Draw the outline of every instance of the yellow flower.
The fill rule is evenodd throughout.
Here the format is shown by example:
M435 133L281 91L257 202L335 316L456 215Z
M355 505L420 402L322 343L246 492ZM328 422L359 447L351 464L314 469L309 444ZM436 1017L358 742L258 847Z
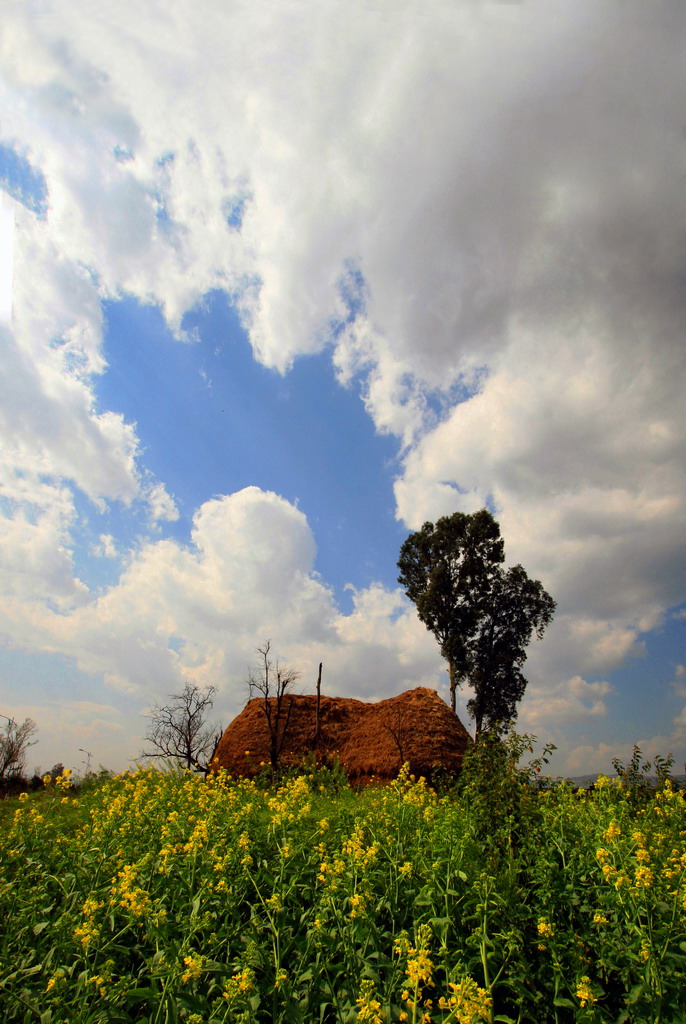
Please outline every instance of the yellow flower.
M100 928L92 921L85 921L82 925L75 928L73 934L74 939L81 942L85 950L93 940L97 939L100 933Z
M362 895L356 892L350 898L351 912L350 916L353 918L364 912L364 899Z
M479 987L473 979L467 978L457 983L449 983L452 994L449 1000L449 1005L458 1024L478 1024L489 1021L492 1007L492 998L486 990Z
M412 950L416 955L408 960L406 970L408 980L414 988L423 982L427 984L431 984L433 965L426 950Z
M604 837L606 841L610 842L622 835L621 828L617 822L613 819L604 834Z
M588 1004L593 1004L597 1001L590 986L590 978L587 976L582 976L576 990L576 994L583 1009Z
M186 968L181 977L181 982L184 984L200 976L204 968L204 957L190 955L183 958L183 962Z
M544 918L539 918L537 926L538 935L545 938L551 938L555 934L553 926Z
M360 993L356 1000L358 1007L357 1020L361 1022L368 1022L368 1024L382 1024L382 1018L380 1014L381 1006L379 1000L375 998L373 982L371 979L363 979L361 983Z
M233 977L226 982L223 997L230 1003L234 1002L237 996L249 993L254 989L254 973L252 969L248 967L244 967L234 973Z
M634 883L636 887L649 888L652 884L654 880L653 872L649 867L639 866L636 870Z
M46 988L46 993L52 991L54 987L64 979L65 973L63 969L58 969L50 978L47 983Z

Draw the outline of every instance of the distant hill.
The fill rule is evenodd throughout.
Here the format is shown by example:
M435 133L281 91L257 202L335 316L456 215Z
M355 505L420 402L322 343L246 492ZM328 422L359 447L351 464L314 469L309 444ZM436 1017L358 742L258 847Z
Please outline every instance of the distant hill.
M599 772L575 777L565 777L567 781L580 788L588 788L596 782L597 778L601 775L605 775L606 773ZM673 782L681 788L686 786L686 774L671 775ZM650 775L645 777L654 785L657 781L657 776ZM616 778L616 774L606 776L610 778ZM555 777L549 776L551 781L555 781Z

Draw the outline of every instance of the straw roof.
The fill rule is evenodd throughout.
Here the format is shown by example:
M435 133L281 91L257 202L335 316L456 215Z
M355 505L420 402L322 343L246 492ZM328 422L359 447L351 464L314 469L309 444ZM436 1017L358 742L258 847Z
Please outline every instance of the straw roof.
M470 738L463 725L434 690L420 687L372 704L349 698L321 696L319 741L316 750L317 758L338 759L352 781L363 783L374 777L381 780L395 777L404 761L409 761L413 773L430 778L438 767L453 772L458 770ZM234 775L251 776L259 771L261 764L269 762L269 733L262 697L252 699L226 729L215 751L213 763ZM296 763L315 750L316 724L316 695L293 695L284 698L293 703L281 760L283 764Z

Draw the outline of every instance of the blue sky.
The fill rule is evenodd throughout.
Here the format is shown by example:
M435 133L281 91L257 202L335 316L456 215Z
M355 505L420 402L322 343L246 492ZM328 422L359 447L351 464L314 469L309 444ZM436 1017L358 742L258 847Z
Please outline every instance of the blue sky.
M552 770L575 775L610 769L612 756L630 757L632 745L686 761L686 477L684 451L683 135L681 116L686 86L679 45L686 13L571 0L513 5L358 3L195 6L152 0L97 10L79 0L4 5L0 57L0 549L0 714L36 719L39 739L29 765L100 763L121 768L141 750L146 711L188 681L218 686L216 716L226 723L245 703L247 670L265 637L311 689L321 660L327 692L376 700L424 684L447 696L447 676L436 646L396 584L396 558L407 532L448 513L491 507L502 526L508 559L542 580L559 605L545 640L531 645L518 726L558 745Z
M147 467L173 495L181 515L173 531L180 540L187 540L193 512L204 499L253 485L278 493L303 511L317 534L316 569L334 589L338 603L350 607L347 583L360 588L373 580L392 581L399 548L408 532L394 518L393 481L398 471L398 443L394 438L378 435L362 404L356 383L345 389L337 382L328 351L299 359L285 377L255 361L245 332L223 293L214 293L184 318L183 325L192 341L175 342L157 309L126 300L106 306L105 352L109 367L96 384L101 407L115 410L136 423Z

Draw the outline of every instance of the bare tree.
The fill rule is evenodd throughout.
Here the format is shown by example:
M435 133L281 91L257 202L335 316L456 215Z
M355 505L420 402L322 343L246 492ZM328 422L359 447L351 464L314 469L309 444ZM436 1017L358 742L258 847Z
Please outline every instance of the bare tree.
M262 706L269 732L270 750L270 762L272 770L277 769L284 746L293 709L293 701L290 692L299 676L298 670L282 667L278 661L274 665L270 659L271 640L266 640L261 647L256 648L260 658L260 663L257 672L250 671L248 677L249 697L257 697L262 700Z
M147 715L150 725L145 737L152 750L142 752L142 757L156 757L165 756L174 758L185 764L187 768L207 773L212 755L222 734L218 723L206 724L206 717L213 705L216 686L207 686L202 689L195 684L186 682L181 693L170 696L170 703L163 706L155 705Z
M32 719L27 718L21 723L5 716L0 716L6 719L7 724L0 735L0 781L19 777L23 774L27 750L37 741L32 739L37 730L37 725Z
M404 718L402 706L397 706L393 712L389 711L387 720L383 723L383 727L391 736L397 748L400 760L401 769L406 760L405 751L405 747L406 731L404 725Z

